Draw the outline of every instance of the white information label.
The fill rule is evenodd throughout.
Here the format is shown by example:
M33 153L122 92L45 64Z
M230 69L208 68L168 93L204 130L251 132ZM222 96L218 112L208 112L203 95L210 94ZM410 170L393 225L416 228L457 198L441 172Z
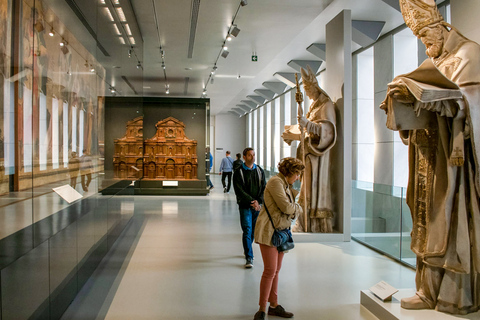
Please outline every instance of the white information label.
M55 192L66 201L69 203L71 203L83 197L81 194L69 185L67 185L69 184L58 187L51 189Z
M163 186L166 187L164 186L174 187L178 187L178 181L163 181Z
M394 293L398 292L398 289L394 288L384 281L382 281L370 288L370 290L373 294L379 298L384 301L390 301Z

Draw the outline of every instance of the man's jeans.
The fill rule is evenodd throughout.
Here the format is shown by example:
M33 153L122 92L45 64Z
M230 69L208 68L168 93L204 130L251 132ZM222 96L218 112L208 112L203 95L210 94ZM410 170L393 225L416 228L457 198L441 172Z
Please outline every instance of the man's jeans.
M240 214L240 220L243 233L242 241L244 249L245 259L253 259L253 253L252 244L254 240L254 233L256 221L260 211L256 211L252 208L239 208Z
M207 186L208 187L212 187L214 186L210 179L210 170L209 168L206 176Z

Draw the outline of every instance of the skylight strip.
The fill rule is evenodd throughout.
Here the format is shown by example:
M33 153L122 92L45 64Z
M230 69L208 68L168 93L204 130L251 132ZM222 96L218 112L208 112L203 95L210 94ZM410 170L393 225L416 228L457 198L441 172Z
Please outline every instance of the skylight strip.
M131 36L132 34L131 30L128 24L126 24L124 25L128 36Z
M112 22L114 22L114 19L109 9L110 8L104 8L105 11L109 20Z
M126 20L126 19L123 9L121 7L117 7L116 10L119 17L120 21L125 22Z
M121 35L121 33L117 25L115 24L113 24L113 26L117 35Z

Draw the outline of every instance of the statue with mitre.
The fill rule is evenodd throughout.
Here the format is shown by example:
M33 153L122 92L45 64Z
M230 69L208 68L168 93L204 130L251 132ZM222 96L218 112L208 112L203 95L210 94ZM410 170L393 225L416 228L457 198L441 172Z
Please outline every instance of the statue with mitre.
M388 86L387 97L380 107L387 112L387 127L399 131L402 141L409 146L409 177L406 200L412 215L411 249L417 255L416 280L416 294L412 297L402 299L401 304L404 309L433 309L454 314L464 314L477 311L480 307L480 139L480 45L466 38L452 26L444 21L438 10L434 0L400 0L400 7L406 24L425 45L429 58L417 69L410 73L396 77Z
M305 168L301 178L301 188L299 202L303 208L304 215L300 215L297 219L292 231L299 232L316 232L329 233L333 232L333 223L334 215L330 182L330 173L331 167L330 158L330 151L336 142L336 121L335 106L326 92L320 87L313 71L307 65L307 70L301 69L302 80L306 94L312 101L306 116L304 117L300 99L298 109L298 125L285 126L285 131L282 136L286 143L290 144L292 140L300 140L297 150L297 158L304 162ZM298 94L302 95L297 84Z

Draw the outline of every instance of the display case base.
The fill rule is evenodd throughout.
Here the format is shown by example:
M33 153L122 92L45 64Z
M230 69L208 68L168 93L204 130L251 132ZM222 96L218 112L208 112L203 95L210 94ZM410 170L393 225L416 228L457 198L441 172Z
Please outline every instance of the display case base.
M462 319L479 319L480 312L473 313L466 315L458 316L460 315L452 315L432 310L410 310L401 308L401 299L415 295L415 290L411 289L401 289L395 294L394 294L391 301L385 302L378 298L369 290L361 290L361 305L363 306L379 319L384 320L452 320L461 318Z
M193 195L204 196L208 194L208 190L206 188L206 181L196 180L175 180L178 182L177 186L164 186L163 181L159 180L136 180L134 187L134 194L137 195Z

